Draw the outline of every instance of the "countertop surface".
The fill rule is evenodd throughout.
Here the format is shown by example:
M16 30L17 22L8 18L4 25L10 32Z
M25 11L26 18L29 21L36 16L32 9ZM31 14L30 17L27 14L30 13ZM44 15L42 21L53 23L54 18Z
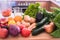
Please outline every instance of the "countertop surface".
M60 40L60 38L54 38L47 33L44 32L36 36L29 35L31 36L27 37L23 37L20 35L16 37L14 37L10 36L4 39L1 39L0 37L0 40Z

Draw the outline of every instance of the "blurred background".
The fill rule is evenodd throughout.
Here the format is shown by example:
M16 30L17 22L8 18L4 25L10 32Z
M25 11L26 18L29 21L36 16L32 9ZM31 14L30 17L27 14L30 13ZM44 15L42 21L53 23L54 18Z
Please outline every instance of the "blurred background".
M12 13L17 12L24 12L28 6L29 5L32 3L34 3L39 2L41 6L41 7L45 8L49 11L53 11L51 9L51 7L60 7L60 0L0 0L0 12L4 10L9 8L10 9L12 10Z

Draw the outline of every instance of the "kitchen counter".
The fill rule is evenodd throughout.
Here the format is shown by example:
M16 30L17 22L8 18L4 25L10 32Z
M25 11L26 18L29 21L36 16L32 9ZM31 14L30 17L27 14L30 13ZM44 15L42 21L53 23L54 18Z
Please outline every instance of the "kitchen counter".
M2 39L0 37L0 40L60 40L60 38L54 38L47 33L44 32L36 36L29 35L31 36L27 37L23 37L20 35L16 37L9 36L8 38Z

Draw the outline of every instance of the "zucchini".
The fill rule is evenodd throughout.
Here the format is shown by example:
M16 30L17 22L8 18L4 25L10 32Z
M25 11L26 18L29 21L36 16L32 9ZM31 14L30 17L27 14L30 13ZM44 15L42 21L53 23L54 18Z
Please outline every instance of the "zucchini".
M32 32L32 36L38 35L39 34L43 32L44 31L44 27L41 27L41 28L33 30Z
M32 36L38 35L39 34L45 31L44 29L44 25L50 24L48 23L50 22L46 22L43 26L40 26L40 28L32 30Z
M40 28L42 26L47 22L48 22L48 17L43 18L40 22L37 23L36 28Z

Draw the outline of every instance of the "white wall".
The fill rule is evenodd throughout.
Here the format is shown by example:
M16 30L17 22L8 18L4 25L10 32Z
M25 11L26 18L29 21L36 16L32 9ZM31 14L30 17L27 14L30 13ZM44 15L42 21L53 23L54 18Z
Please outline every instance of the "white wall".
M0 11L4 10L8 8L11 8L11 2L15 2L11 0L0 0Z

